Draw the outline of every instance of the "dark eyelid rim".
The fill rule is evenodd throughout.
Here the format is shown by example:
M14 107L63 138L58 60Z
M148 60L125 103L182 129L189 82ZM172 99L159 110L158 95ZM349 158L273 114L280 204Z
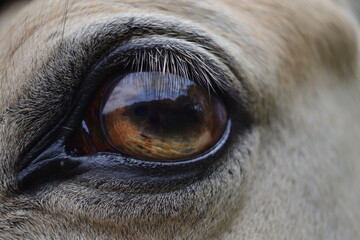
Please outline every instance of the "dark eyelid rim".
M43 167L49 173L54 174L53 178L60 174L62 178L68 177L89 171L91 164L100 166L99 168L103 166L101 160L102 158L111 159L116 155L117 161L117 165L121 164L121 168L117 167L106 166L107 170L118 169L113 171L113 175L124 176L130 175L138 180L143 179L151 179L152 187L148 186L149 188L161 186L164 180L168 183L172 182L180 184L180 179L182 179L181 184L184 184L185 180L190 182L204 174L208 169L222 153L221 148L226 148L225 145L230 137L230 131L232 123L230 118L225 132L223 136L215 146L203 154L194 158L188 159L178 162L150 162L110 153L99 153L95 154L100 161L96 162L91 160L93 156L89 157L75 157L68 154L61 146L72 133L72 131L61 133L51 133L48 135L57 135L57 139L63 139L56 142L50 146L49 150L34 152L28 154L29 163L24 166L18 173L17 179L21 189L31 189L28 182L34 183L41 182L42 172ZM98 64L83 83L73 109L68 110L68 116L59 125L67 124L64 127L69 129L79 124L79 118L87 107L86 100L89 96L93 95L92 91L96 91L98 83L90 80L97 79L104 79L101 75L104 72L108 72L102 67L105 65L107 69L116 68L119 63L115 60L122 57L120 53L125 53L129 51L138 51L141 44L138 46L127 43L116 50ZM120 170L128 170L126 174L123 172L119 175ZM89 87L87 84L91 83L95 86ZM157 43L155 45L161 48L161 44ZM48 139L49 136L44 136L43 139ZM182 46L184 51L186 46ZM45 144L40 141L40 145ZM36 151L37 146L33 147ZM166 44L162 47L166 48ZM37 175L40 175L40 179Z

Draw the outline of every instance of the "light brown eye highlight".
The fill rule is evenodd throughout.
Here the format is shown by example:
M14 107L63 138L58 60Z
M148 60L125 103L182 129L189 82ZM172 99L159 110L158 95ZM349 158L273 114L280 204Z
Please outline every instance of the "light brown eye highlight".
M74 136L73 147L80 155L101 152L118 152L136 158L152 161L177 161L194 157L205 152L217 143L225 131L228 115L224 103L220 97L191 80L181 76L170 73L158 72L134 72L116 78L107 85L102 88L90 105L81 126Z

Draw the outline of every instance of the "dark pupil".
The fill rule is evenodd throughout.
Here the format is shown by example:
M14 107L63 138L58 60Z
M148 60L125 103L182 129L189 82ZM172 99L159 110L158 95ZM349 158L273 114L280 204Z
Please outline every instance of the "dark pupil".
M179 135L184 135L188 134L187 131L199 131L199 124L201 120L201 109L195 110L195 103L189 102L189 98L186 96L181 96L174 100L168 99L137 103L128 107L128 110L125 115L132 119L134 123L138 125L146 131L152 134L157 135L157 134L166 135L169 137Z
M148 107L145 105L141 105L139 106L135 107L134 111L134 115L138 117L147 117L148 115Z

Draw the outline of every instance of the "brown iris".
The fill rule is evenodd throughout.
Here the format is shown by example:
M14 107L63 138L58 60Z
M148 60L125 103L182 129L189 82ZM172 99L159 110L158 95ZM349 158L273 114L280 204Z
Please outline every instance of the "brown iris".
M136 72L117 78L98 92L95 98L90 105L80 127L75 134L72 145L74 150L81 155L90 154L98 152L117 152L137 158L145 159L151 161L177 161L181 159L191 158L204 152L216 144L224 132L227 122L227 113L223 102L221 98L187 78L169 73L151 72Z

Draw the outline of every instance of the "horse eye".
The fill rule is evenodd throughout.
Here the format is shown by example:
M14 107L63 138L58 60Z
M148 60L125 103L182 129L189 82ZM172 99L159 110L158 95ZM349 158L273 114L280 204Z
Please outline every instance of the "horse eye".
M158 72L133 72L113 78L97 92L95 97L90 104L80 126L76 131L70 145L73 153L80 155L94 154L100 152L107 152L118 153L135 158L151 161L180 161L198 156L210 149L217 143L224 133L229 118L223 101L218 95L185 77L170 73Z

